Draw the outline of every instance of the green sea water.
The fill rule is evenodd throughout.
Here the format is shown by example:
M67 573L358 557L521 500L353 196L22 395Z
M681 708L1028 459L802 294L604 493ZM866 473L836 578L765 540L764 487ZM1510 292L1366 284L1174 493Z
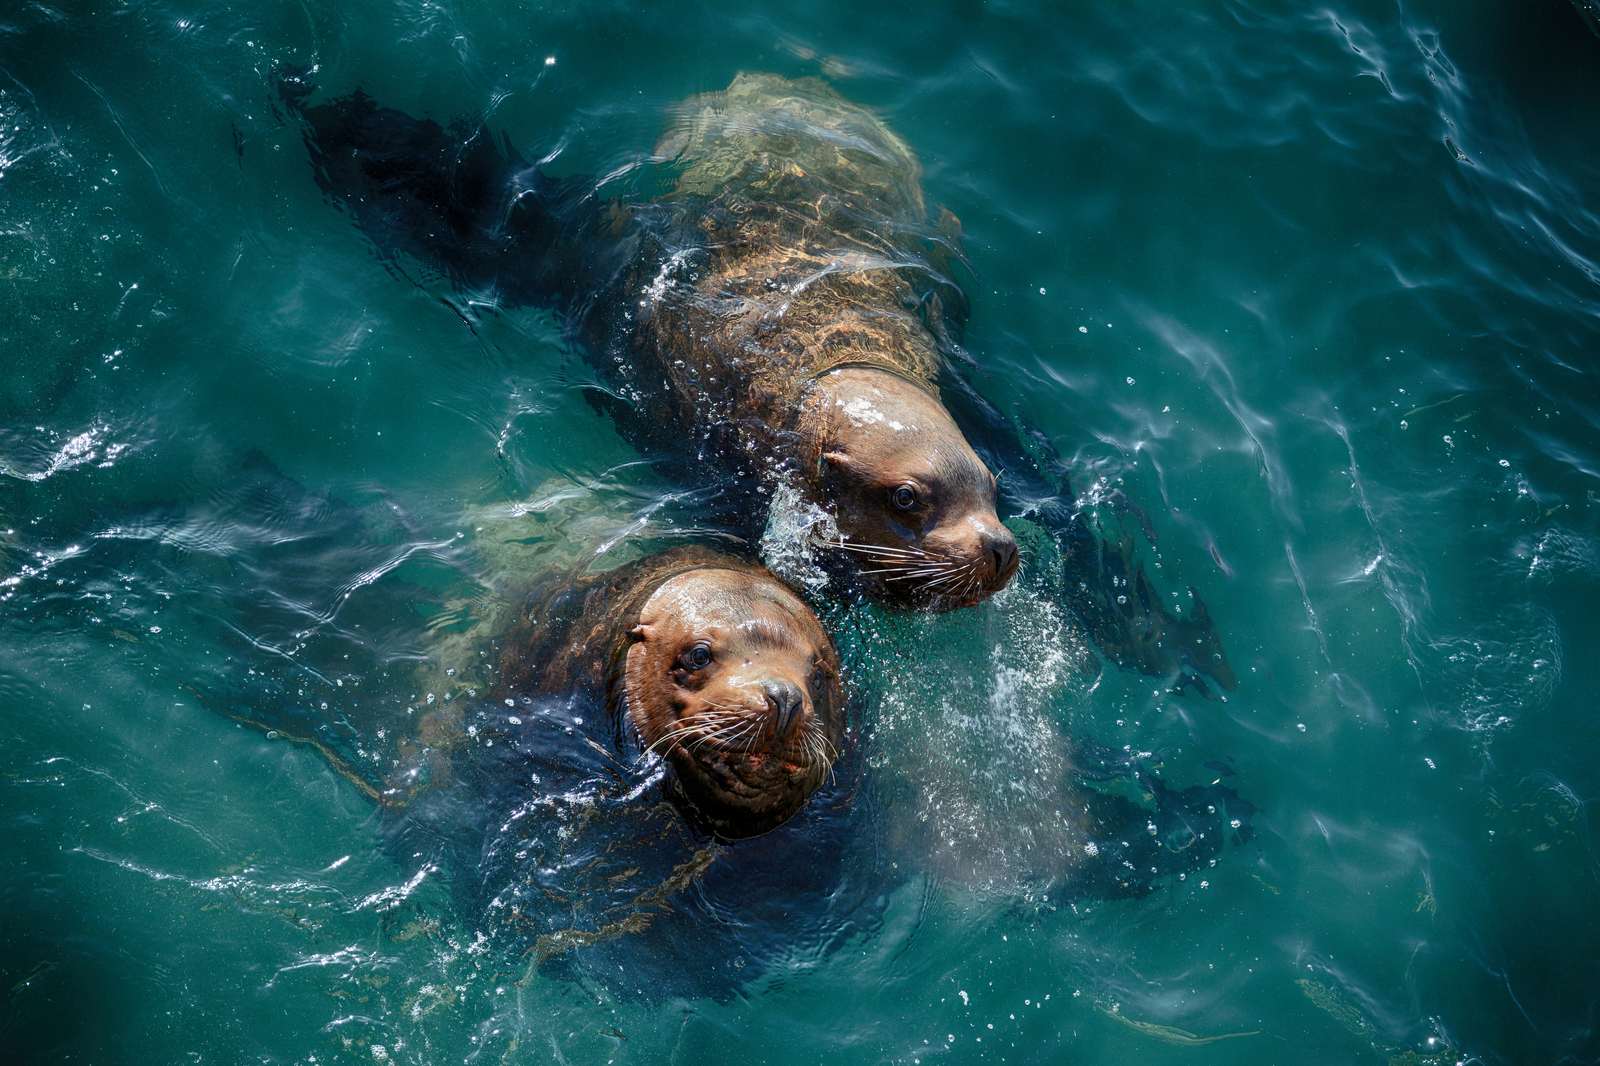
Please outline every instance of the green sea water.
M6 2L0 6L0 990L0 1057L9 1062L538 1063L1580 1063L1600 1061L1600 862L1593 839L1600 786L1600 638L1591 608L1600 585L1600 43L1567 0L714 4ZM867 764L909 801L952 813L864 927L830 950L788 953L723 999L657 998L551 974L484 930L440 869L420 877L388 847L374 801L317 748L262 730L251 677L293 675L298 648L334 631L376 653L343 684L310 674L295 699L332 721L426 666L449 622L344 613L347 593L483 579L482 528L526 519L547 558L612 540L690 506L583 399L593 373L544 311L473 312L389 261L316 186L299 127L276 99L278 71L315 66L319 93L365 90L382 104L442 122L481 115L551 174L615 174L647 154L670 104L751 70L820 77L883 114L922 159L928 196L962 220L972 312L965 343L980 391L1049 439L1085 499L1121 488L1155 534L1142 550L1163 596L1205 598L1241 683L1220 701L1102 664L1058 606L1021 589L954 616L833 618L868 690ZM1028 791L1013 786L1068 736L1164 755L1159 775L1175 787L1220 781L1259 807L1250 841L1143 899L1040 908L1029 894Z

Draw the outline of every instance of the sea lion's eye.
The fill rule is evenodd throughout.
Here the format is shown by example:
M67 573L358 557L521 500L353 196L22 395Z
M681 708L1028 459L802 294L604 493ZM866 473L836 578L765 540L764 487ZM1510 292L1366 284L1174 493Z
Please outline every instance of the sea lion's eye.
M698 670L707 666L712 662L713 656L710 646L704 643L697 643L685 651L679 659L685 668L692 670Z
M896 508L903 511L909 511L917 506L917 494L914 488L909 484L897 487L891 495L891 501Z

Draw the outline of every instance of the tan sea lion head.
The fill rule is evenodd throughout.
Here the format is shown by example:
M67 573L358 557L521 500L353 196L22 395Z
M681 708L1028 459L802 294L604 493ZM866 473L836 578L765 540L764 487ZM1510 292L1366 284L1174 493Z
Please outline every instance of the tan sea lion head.
M847 367L820 377L803 398L800 425L806 474L817 502L832 509L846 551L855 559L866 592L874 599L892 606L943 610L975 604L1005 587L1018 568L1016 540L995 514L996 480L965 439L939 400L917 385L883 371Z
M776 827L795 813L826 778L841 745L845 709L838 654L811 609L773 578L741 570L706 568L679 574L662 583L644 604L630 633L622 672L625 712L645 745L673 766L682 794L708 828L729 839L752 837Z

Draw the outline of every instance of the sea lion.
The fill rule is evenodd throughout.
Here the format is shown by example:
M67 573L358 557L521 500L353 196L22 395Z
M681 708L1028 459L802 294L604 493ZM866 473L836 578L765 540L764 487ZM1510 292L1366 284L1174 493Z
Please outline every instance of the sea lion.
M782 814L776 807L712 824L656 735L635 727L624 702L631 629L647 610L672 608L675 579L712 569L759 570L699 547L657 551L680 527L622 521L571 481L546 484L536 498L472 510L451 526L476 530L463 540L427 538L392 504L356 508L304 491L258 455L226 472L221 489L177 505L98 511L94 526L123 532L97 542L83 580L178 581L195 593L161 631L127 647L163 670L181 672L186 693L283 743L312 745L375 805L382 848L400 872L377 908L387 933L441 917L438 890L449 891L454 918L488 971L576 980L623 999L734 998L769 969L819 966L842 945L866 946L885 916L931 887L1007 900L1031 916L1076 900L1143 896L1218 859L1226 842L1249 838L1249 807L1219 785L1166 790L1138 752L1069 748L1061 693L1088 690L1075 665L1087 652L1069 623L1040 624L1056 605L1022 594L1004 611L973 611L939 619L827 607L852 699L829 693L831 762L798 810L765 832L733 839ZM687 648L681 636L654 661L676 664ZM602 574L593 571L630 551L646 555ZM765 622L770 608L758 595L752 617ZM791 684L807 659L787 658ZM193 537L194 530L231 530L230 536ZM765 645L764 624L746 634Z
M792 816L826 777L842 745L845 706L838 653L811 609L765 570L704 548L684 547L654 554L594 578L578 581L554 597L536 593L506 644L493 700L577 700L609 706L620 729L630 730L644 753L662 758L674 774L668 789L693 820L727 840L765 833Z
M490 303L537 303L558 309L610 383L608 405L629 434L717 459L766 492L785 482L830 515L838 533L830 563L851 585L885 605L941 610L974 604L1004 587L1018 568L1017 542L995 513L996 480L966 441L938 397L946 302L962 298L944 268L955 251L953 229L930 226L917 162L903 141L869 110L849 102L820 80L742 73L727 90L685 100L655 150L656 161L681 170L671 191L647 201L601 200L591 178L549 179L508 146L481 133L450 135L435 124L380 107L362 93L307 108L303 83L286 79L283 94L302 114L318 183L387 251L407 251Z
M604 379L588 396L648 451L678 455L703 485L709 456L756 485L795 484L837 522L822 560L835 579L883 603L940 610L974 602L1004 586L1016 572L1015 529L1040 533L1033 547L1062 560L1052 596L1073 610L1107 658L1209 695L1202 674L1231 691L1237 682L1204 603L1192 588L1190 612L1175 614L1149 582L1127 539L1098 525L1095 505L1074 494L1064 465L1045 436L979 393L953 358L969 306L947 267L961 256L953 217L929 225L917 162L903 141L869 110L849 102L819 80L743 74L724 92L694 96L675 108L649 166L636 168L638 195L606 197L592 177L549 178L480 125L441 126L381 107L360 92L311 107L305 78L284 77L279 91L302 121L317 183L352 215L388 262L407 255L450 278L464 318L480 307L536 304L556 309ZM992 469L1005 471L1000 491L1012 529L997 524ZM744 508L758 529L765 508Z

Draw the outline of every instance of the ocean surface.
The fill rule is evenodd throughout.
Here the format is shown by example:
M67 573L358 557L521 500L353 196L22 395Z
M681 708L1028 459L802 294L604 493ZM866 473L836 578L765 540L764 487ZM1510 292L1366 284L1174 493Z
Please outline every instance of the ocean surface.
M1568 0L1060 0L1048 2L615 3L7 0L0 20L0 1058L12 1063L902 1063L1600 1063L1600 655L1600 43ZM1127 529L1163 598L1204 598L1240 683L1221 700L1104 663L1072 617L1026 581L983 606L941 617L830 613L861 691L862 802L887 825L910 808L933 830L897 844L898 872L855 925L787 949L707 995L655 994L632 979L660 965L611 942L618 979L550 967L463 902L448 864L397 853L380 808L340 753L264 724L275 714L348 725L349 748L365 753L362 700L443 700L422 678L461 649L451 603L492 594L507 575L696 520L681 485L646 463L584 399L594 373L545 311L473 308L374 246L316 186L299 125L278 100L280 72L313 69L318 100L363 89L382 105L441 122L484 120L553 175L625 175L648 154L671 104L752 70L820 78L882 113L922 159L928 199L961 219L972 313L964 343L979 390L1057 449L1084 500L1125 496ZM1042 898L1052 838L1030 820L1073 782L1066 750L1082 740L1143 754L1168 787L1229 787L1257 808L1248 839L1139 899ZM300 659L342 641L351 660L338 674Z

